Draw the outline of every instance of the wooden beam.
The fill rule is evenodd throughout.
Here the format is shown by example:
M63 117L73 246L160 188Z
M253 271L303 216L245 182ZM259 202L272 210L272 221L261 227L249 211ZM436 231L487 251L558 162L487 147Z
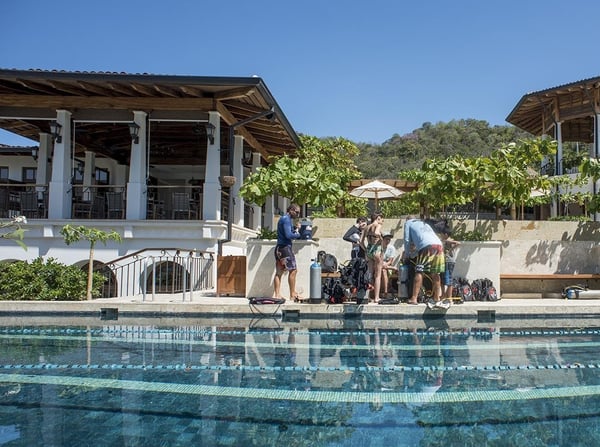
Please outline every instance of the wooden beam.
M30 107L60 109L86 108L91 109L115 109L138 110L154 110L158 109L177 110L214 110L213 100L208 98L161 98L119 97L106 97L96 96L86 97L64 96L28 95L0 95L0 106L17 107Z
M267 160L270 155L264 146L257 141L244 127L239 127L235 130L246 139L254 149L261 153L262 156ZM227 109L223 103L219 102L217 105L217 110L221 115L227 124L231 126L235 124L237 120L233 114ZM233 142L228 143L233 145Z

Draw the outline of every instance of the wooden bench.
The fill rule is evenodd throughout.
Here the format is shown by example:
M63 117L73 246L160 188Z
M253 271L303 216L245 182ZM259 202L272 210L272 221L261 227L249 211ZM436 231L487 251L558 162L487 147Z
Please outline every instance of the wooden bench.
M510 280L565 280L563 279L581 280L600 279L600 274L582 273L567 274L563 273L546 274L532 273L527 274L515 273L501 273L500 278L501 280L505 279Z
M502 298L557 298L562 297L562 293L563 287L573 284L582 284L588 287L588 281L595 280L600 280L600 274L584 273L500 273ZM526 281L522 285L518 286L520 281Z

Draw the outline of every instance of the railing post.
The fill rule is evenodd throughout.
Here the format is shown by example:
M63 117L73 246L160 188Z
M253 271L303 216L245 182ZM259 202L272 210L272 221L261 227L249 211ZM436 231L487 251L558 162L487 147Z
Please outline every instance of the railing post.
M148 270L148 258L144 256L144 281L142 285L142 295L143 293L142 301L145 302L146 300L147 290Z
M156 300L155 299L155 293L156 275L156 268L155 257L153 256L151 256L152 264L152 301Z

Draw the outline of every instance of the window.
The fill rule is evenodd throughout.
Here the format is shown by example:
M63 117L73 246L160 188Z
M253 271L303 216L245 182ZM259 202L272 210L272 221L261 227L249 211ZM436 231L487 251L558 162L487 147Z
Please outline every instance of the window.
M107 169L96 168L95 172L96 184L101 185L109 185L109 179L110 181L109 172Z
M22 181L25 183L36 183L37 173L37 168L33 167L26 167L22 168Z
M5 183L8 181L9 177L9 168L6 166L0 166L0 183Z

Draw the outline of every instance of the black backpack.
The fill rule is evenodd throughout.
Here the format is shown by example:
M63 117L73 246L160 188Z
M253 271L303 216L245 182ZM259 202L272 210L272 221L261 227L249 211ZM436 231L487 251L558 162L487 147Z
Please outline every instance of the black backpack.
M474 299L480 301L497 301L498 297L496 289L493 285L493 282L487 278L473 280L471 284L471 288L473 295Z
M321 266L321 271L324 273L333 273L338 271L338 264L337 260L335 256L324 251L319 251L317 255L317 259Z
M469 301L473 301L474 299L473 295L469 281L465 278L458 277L453 279L453 297L460 298L460 302Z
M330 278L323 282L322 295L326 302L332 304L340 304L344 302L345 295L345 291L340 280L336 280L332 278Z

